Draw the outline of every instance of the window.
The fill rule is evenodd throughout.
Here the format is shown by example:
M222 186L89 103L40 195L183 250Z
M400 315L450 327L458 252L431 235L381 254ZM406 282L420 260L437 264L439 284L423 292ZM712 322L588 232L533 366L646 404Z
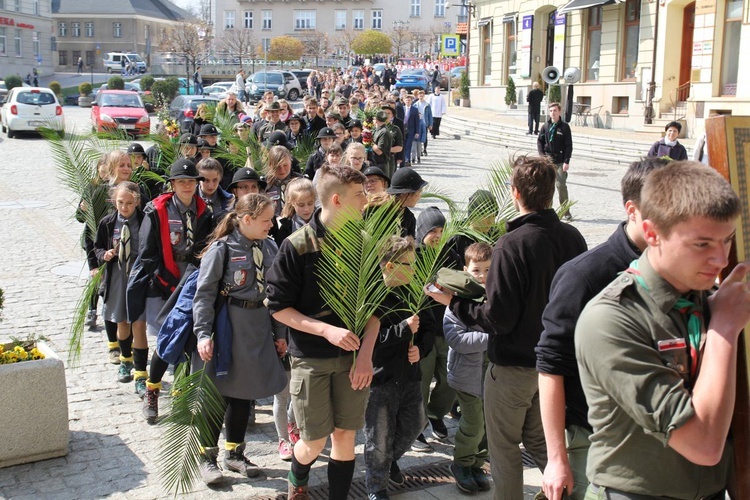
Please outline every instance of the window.
M38 0L34 0L33 5L33 11L34 15L39 16L40 14L40 7L39 2Z
M347 26L347 10L335 10L335 30L345 30Z
M77 64L78 60L81 56L81 51L77 51L73 50L71 54L71 59L73 64Z
M95 58L95 51L86 51L86 55L85 64L89 67L93 67ZM77 64L77 59L76 62Z
M0 0L0 10L4 10L5 8L5 0Z
M245 29L253 29L253 11L249 11L248 10L244 11L244 23L243 25Z
M316 25L316 11L306 10L297 10L293 13L295 14L295 30L314 30Z
M599 81L600 58L601 48L602 6L588 9L588 34L587 38L586 81Z
M22 33L21 29L15 29L15 39L14 37L15 45L15 53L16 57L22 57Z
M364 10L353 10L353 26L355 30L364 30Z
M94 36L94 23L92 22L86 22L85 25L85 37L93 38Z
M621 71L621 80L635 80L636 76L636 69L638 61L640 18L640 0L626 0L623 49L621 59L622 66Z
M410 17L421 17L421 0L410 0Z
M373 10L371 13L371 28L377 30L382 30L382 10Z
M516 21L515 17L511 17L504 21L503 25L505 32L505 38L507 41L506 45L505 62L506 66L505 70L506 82L508 76L517 73L517 50L516 46L517 38Z
M491 43L492 39L493 23L491 21L486 24L482 25L479 30L481 42L482 57L480 61L481 67L480 71L481 85L489 85L491 80L492 58L492 47Z
M58 53L59 61L59 65L62 66L68 66L67 51L59 51Z
M58 23L58 35L61 37L66 37L67 35L67 27L65 22L62 22Z
M0 55L6 55L6 28L2 27L0 27Z
M224 23L225 29L234 29L235 27L235 11L225 11L224 14Z
M445 17L445 0L435 0L435 7L434 16L437 17Z
M10 0L13 2L13 6L12 10L19 12L21 11L20 6L20 0Z
M740 52L740 40L743 3L742 0L727 0L726 5L724 33L724 43L722 49L721 84L721 94L727 96L735 96L737 91L738 75L740 60L737 56Z
M113 37L116 38L121 38L122 36L122 23L118 22L114 22L116 23L113 23Z
M40 37L41 33L39 32L34 32L32 37L33 51L35 56L41 55L40 54Z
M74 37L80 37L80 23L78 22L72 22L71 25L71 36Z
M268 10L263 10L262 13L262 29L265 30L271 30L272 28L272 11Z

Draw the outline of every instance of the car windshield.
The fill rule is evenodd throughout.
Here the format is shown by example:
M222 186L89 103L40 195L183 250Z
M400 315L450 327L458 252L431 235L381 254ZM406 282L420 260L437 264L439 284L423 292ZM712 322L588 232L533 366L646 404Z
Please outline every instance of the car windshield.
M260 73L253 76L253 83L263 83L281 85L282 83L282 75L277 73Z
M143 61L139 55L133 54L131 54L127 56L130 61L135 62L143 62Z
M17 95L17 103L21 104L38 105L46 105L55 103L55 99L53 95L48 93L40 92L22 92Z
M416 69L407 69L402 71L402 76L423 76L423 74L422 70Z
M138 108L143 107L137 95L113 94L107 94L102 96L102 99L100 105L104 107L136 107Z

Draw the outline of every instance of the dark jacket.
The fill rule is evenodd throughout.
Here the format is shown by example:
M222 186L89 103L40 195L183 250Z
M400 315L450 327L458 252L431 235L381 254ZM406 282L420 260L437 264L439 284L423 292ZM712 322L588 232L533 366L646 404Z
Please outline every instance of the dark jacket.
M415 106L411 106L410 109L408 122L404 122L405 136L413 137L419 133L420 127L419 109Z
M96 239L93 246L93 251L98 264L95 267L106 265L102 282L103 296L105 302L107 302L109 295L109 287L111 279L111 267L117 265L118 259L113 259L108 262L104 262L104 255L108 250L112 249L112 241L118 213L114 212L105 216L100 222L97 230ZM137 207L135 215L141 225L145 214Z
M587 250L585 239L575 227L562 223L552 208L526 214L508 222L508 232L498 240L493 251L491 267L486 281L487 301L481 304L469 300L453 298L450 305L451 311L469 328L477 326L489 334L488 356L491 362L504 366L535 367L536 359L534 351L542 331L542 313L548 301L551 283L556 272L561 265Z
M677 141L677 143L673 146L668 146L665 142L664 137L652 145L646 157L655 157L657 158L667 156L677 161L688 160L688 155L685 147Z
M540 112L540 108L541 102L544 98L544 92L540 89L532 89L528 94L526 99L528 104L528 109L529 113L536 114L538 115Z
M308 134L313 137L317 137L318 132L322 129L326 127L326 123L325 119L316 114L311 120L309 116L305 117L305 121L302 126L302 129Z
M550 131L553 125L550 119L545 122L539 133L537 142L538 152L540 156L549 156L556 164L569 163L572 154L573 146L570 126L561 119L554 125L555 129L554 136L550 139Z
M326 157L326 153L320 146L316 151L308 157L304 174L305 177L311 180L314 178L315 172L325 163Z
M140 317L144 311L147 296L168 298L178 285L181 278L177 264L173 256L168 223L167 205L175 193L164 193L147 205L139 234L139 252L130 274L127 287L127 310L129 320ZM197 212L194 230L195 243L189 262L198 267L200 262L198 257L206 245L206 241L214 227L212 216L203 200L195 196Z
M575 354L574 335L577 320L587 303L600 292L634 261L639 258L641 252L630 240L625 231L625 223L622 223L606 242L564 264L557 272L552 283L549 303L545 309L542 317L543 331L536 349L536 367L539 372L564 376L566 414L566 426L577 425L591 430L587 416L588 408L582 388Z

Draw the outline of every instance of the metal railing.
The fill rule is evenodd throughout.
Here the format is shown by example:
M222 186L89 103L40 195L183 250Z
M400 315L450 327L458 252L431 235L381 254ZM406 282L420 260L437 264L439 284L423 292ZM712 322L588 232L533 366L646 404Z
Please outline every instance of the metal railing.
M686 106L680 106L680 103L685 103L690 95L691 83L689 80L688 82L681 84L670 92L670 99L672 107L673 120L677 120L685 118L687 111Z

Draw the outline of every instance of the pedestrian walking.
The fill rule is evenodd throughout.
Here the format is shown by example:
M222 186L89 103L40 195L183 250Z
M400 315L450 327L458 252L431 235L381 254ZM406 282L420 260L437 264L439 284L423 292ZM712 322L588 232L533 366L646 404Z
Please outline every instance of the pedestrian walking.
M538 134L539 132L539 128L541 108L541 103L544 98L544 94L538 82L533 82L532 89L528 94L526 100L528 104L528 130L527 135Z
M443 115L447 113L447 104L444 96L440 92L440 86L434 88L433 93L428 100L432 111L433 122L430 131L432 138L435 139L440 133L440 126Z
M556 165L556 185L560 206L568 201L568 191L566 182L568 176L569 164L573 148L572 136L570 126L561 118L561 107L559 103L551 103L548 109L549 119L542 127L537 142L537 148L540 156L547 157ZM563 217L569 221L573 217L568 209Z
M193 75L194 93L196 95L202 95L203 93L202 76L200 72L201 70L201 66L197 66L195 71Z
M77 63L77 72L78 74L82 74L83 68L83 61L82 57L79 57Z

